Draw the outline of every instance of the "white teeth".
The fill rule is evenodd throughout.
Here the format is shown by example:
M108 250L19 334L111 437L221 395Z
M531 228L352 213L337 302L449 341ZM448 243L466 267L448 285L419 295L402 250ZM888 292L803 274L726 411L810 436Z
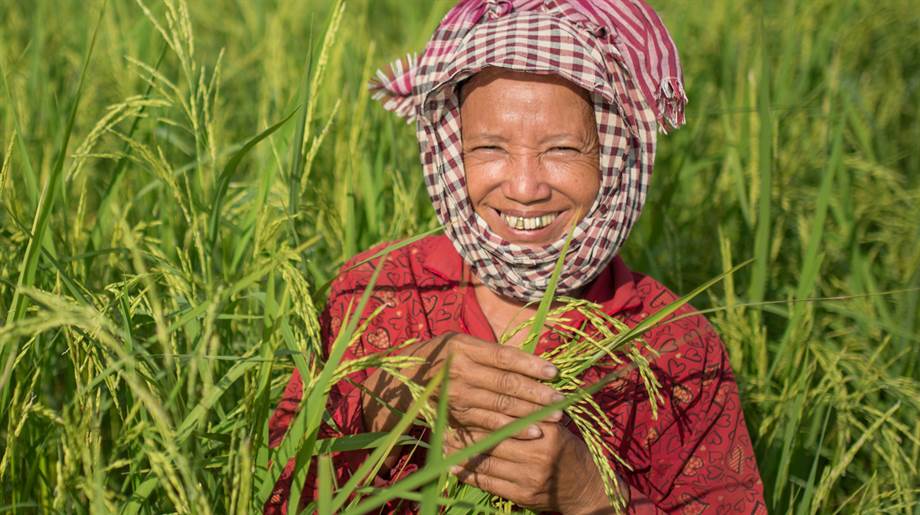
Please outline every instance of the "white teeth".
M541 229L551 224L558 214L549 214L537 217L518 217L502 213L501 216L509 226L517 230L526 230L528 231Z

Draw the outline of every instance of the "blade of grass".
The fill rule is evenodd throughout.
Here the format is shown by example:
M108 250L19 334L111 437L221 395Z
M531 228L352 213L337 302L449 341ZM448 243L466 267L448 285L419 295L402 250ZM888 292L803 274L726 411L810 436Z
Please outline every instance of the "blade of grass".
M390 433L380 432L374 432L324 439L318 439L314 451L314 455L370 449L376 448L384 445ZM428 444L410 436L403 435L399 437L394 445L400 446L405 445L410 445L423 447L428 447Z
M556 262L546 290L536 313L533 318L533 322L528 335L521 348L526 352L533 354L540 336L542 333L546 317L551 307L555 297L555 293L564 263L577 224L573 222ZM579 220L581 216L575 216L572 220Z
M218 226L222 203L232 177L243 158L260 142L280 128L296 114L296 110L275 124L269 127L258 134L245 143L242 148L235 152L223 169L218 180L218 184L213 196L209 220L210 245L213 252L217 244L219 230Z
M805 252L799 275L799 281L794 298L806 298L812 295L817 285L822 258L821 251L825 245L823 236L825 223L831 198L831 190L836 175L842 166L843 126L842 120L838 119L833 130L831 147L827 165L825 169L819 189L809 240ZM775 355L785 355L790 345L795 330L800 327L807 305L803 303L795 303L792 312L787 324L786 330ZM772 378L782 360L774 360L769 369L768 377Z
M12 89L7 76L5 47L2 43L8 40L3 30L0 30L0 75L8 103L9 116L13 120L15 131L15 140L20 152L22 161L25 169L22 175L25 179L26 193L29 196L29 205L35 205L38 199L39 195L38 175L36 174L23 137L23 132L21 124L17 111L18 102L13 89Z
M833 468L825 471L820 484L815 494L814 502L816 506L823 506L830 491L833 485L846 471L860 449L874 437L884 423L888 421L901 407L900 400L882 415L875 420L860 436L857 440L846 452L840 461L834 464Z
M242 356L231 368L207 394L188 414L179 426L175 436L176 440L180 444L190 436L195 427L203 421L208 412L236 381L251 369L259 365L259 362L246 359L246 356Z
M446 369L442 368L429 383L421 395L415 400L406 413L389 433L385 443L374 450L337 493L332 505L333 512L339 513L341 508L360 484L375 476L400 437L416 419L422 408L426 405L433 394L444 383L446 376Z
M289 190L288 209L289 214L293 216L297 212L300 192L299 184L304 167L303 144L309 110L308 105L310 98L310 88L313 53L313 27L311 23L309 40L310 44L304 66L301 95L302 100L301 104L302 108L291 144L290 169L288 176L288 186Z
M814 496L815 485L819 463L821 459L824 448L824 440L827 433L828 424L830 419L831 410L826 410L824 419L820 435L812 462L812 466L807 479L802 500L799 504L799 508L795 515L806 515L806 513L817 514L819 506L812 504L812 500Z
M317 461L318 477L317 510L318 515L330 515L333 513L331 505L333 492L332 483L332 478L334 474L332 462L330 456L325 454L319 456Z
M104 190L99 202L97 213L108 213L110 203L114 197L114 193L130 161L129 157L132 151L132 147L128 142L124 142L121 151L121 155L112 173L111 178ZM110 218L103 216L99 216L99 223L95 224L83 252L86 260L85 266L89 268L95 255L94 251L99 245L104 225L110 222ZM138 112L126 135L129 140L133 137L146 110L146 104ZM164 43L153 69L158 71L167 53L168 45ZM153 91L153 83L149 81L142 96L142 100L148 100Z
M127 503L120 512L123 515L137 515L143 506L147 504L147 500L154 490L159 482L158 478L153 477L145 480L133 490L133 492Z
M763 300L767 284L769 265L769 249L771 229L771 203L772 181L772 144L773 140L770 84L771 78L771 67L769 49L767 41L765 13L761 12L760 21L761 42L760 46L761 72L757 85L758 103L757 108L759 129L758 144L758 171L760 179L757 224L755 233L754 252L755 261L751 271L751 283L749 297L754 302ZM765 9L766 2L762 1L761 8Z
M234 283L224 294L222 298L230 298L263 279L273 271L279 262L285 256L275 256L274 258L265 260L251 272ZM218 299L214 298L209 298L194 306L186 310L182 311L180 316L167 328L167 332L171 333L200 317ZM297 254L302 252L313 245L318 242L318 236L314 236L313 238L300 244L299 248L293 249L293 253Z
M782 406L783 428L783 434L778 466L776 474L772 501L774 506L778 506L784 492L789 483L789 469L796 450L795 446L799 439L798 434L802 417L806 411L805 406L809 382L814 374L814 366L801 366L794 385L792 387L796 395Z
M437 497L435 501L438 507L444 507L443 513L447 515L507 515L507 511L503 511L495 508L490 504L491 495L480 490L466 489L461 493L471 495L478 492L481 496L476 498L470 497L471 501L465 498L461 499L456 497ZM399 491L395 498L403 499L419 503L423 501L423 494L416 492ZM372 493L375 491L368 489L368 493ZM359 489L359 493L363 493Z
M427 454L426 463L434 467L439 467L442 459L443 449L443 440L447 429L448 409L448 397L447 392L449 377L445 375L441 385L438 400L437 417L430 435L430 448ZM422 492L422 500L419 511L419 515L436 515L438 507L438 495L447 477L445 470L437 479L425 487ZM450 369L450 356L444 366L445 371Z

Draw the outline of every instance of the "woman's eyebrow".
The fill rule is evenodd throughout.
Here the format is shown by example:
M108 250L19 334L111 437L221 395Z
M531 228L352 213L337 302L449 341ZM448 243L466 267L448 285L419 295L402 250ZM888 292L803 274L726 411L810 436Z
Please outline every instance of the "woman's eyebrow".
M539 140L539 144L543 145L550 144L559 144L584 143L588 138L580 132L563 132L547 135Z

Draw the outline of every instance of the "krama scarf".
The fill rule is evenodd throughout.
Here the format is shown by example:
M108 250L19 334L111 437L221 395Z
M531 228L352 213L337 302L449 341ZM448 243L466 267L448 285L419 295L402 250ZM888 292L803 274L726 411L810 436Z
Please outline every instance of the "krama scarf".
M575 229L557 288L557 294L571 294L594 279L617 254L644 205L655 156L656 131L683 125L686 99L676 47L658 16L643 0L461 0L442 20L419 60L412 55L391 65L389 72L380 72L371 86L384 107L415 123L427 189L446 234L477 276L494 292L526 302L540 299L545 291L565 238L537 250L503 241L475 212L467 194L462 157L458 84L487 67L500 67L522 72L558 75L591 93L600 145L600 191L593 205Z

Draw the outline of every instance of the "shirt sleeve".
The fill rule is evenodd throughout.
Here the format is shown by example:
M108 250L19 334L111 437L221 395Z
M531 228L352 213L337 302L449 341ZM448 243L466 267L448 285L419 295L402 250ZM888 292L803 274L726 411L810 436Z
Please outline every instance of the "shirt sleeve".
M611 436L610 442L632 468L618 467L632 494L630 513L733 514L766 514L761 481L738 395L738 389L722 343L715 331L701 314L666 322L646 335L646 341L660 353L651 365L661 384L663 402L659 404L657 417L653 415L646 390L635 373L626 379L614 381L599 393L599 402L611 417L620 434ZM693 309L687 306L675 315L692 315ZM638 312L636 322L645 316Z
M333 438L366 432L361 389L355 385L364 383L374 369L365 369L351 374L348 379L332 386L327 403L327 412L332 423L323 423L320 429L320 438ZM327 304L320 316L321 336L325 352L328 356L347 314L355 309L373 268L369 264L344 273L332 284ZM394 314L387 303L394 304L385 289L372 297L362 316L366 317L378 307L383 306L383 312L372 322L359 340L345 351L342 362L362 357L369 353L378 352L405 338L389 321ZM303 382L299 372L295 369L269 422L269 445L273 448L281 444L288 428L299 411L303 394ZM423 460L419 455L408 450L398 452L396 465L388 470L381 470L371 483L376 487L384 487L415 471ZM264 507L265 514L286 514L294 464L292 459L286 465ZM367 451L333 453L337 482L342 485L368 456ZM316 497L316 475L311 466L302 495L304 505ZM400 501L396 500L384 507L383 512L395 512ZM416 431L412 435L420 438L420 433ZM351 261L361 259L360 254Z

